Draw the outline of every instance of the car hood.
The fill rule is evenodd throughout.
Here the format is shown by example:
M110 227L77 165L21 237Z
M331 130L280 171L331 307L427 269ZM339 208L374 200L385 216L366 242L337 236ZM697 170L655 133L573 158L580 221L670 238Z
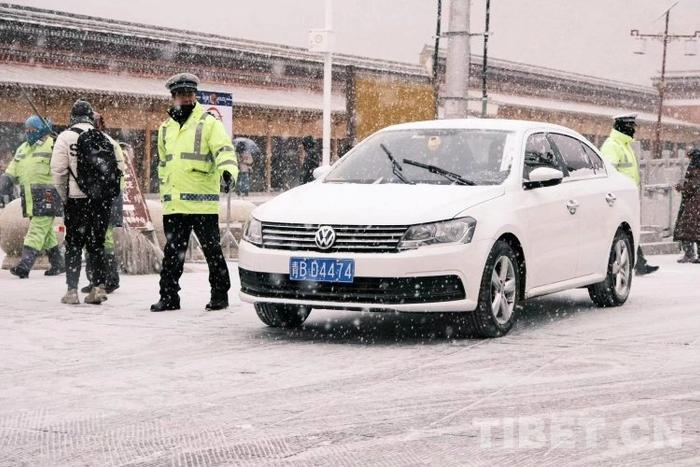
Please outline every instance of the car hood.
M408 225L450 219L464 210L504 194L504 186L492 186L433 185L427 184L410 185L404 184L345 184L313 182L283 193L272 200L255 209L252 215L257 219L264 222L319 224L380 225Z

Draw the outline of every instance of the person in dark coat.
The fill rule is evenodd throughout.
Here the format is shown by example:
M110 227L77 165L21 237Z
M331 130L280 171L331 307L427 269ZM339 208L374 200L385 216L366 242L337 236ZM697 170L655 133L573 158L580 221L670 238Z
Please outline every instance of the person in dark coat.
M690 262L699 263L695 249L696 244L700 241L700 149L693 149L688 152L690 163L687 169L684 181L675 187L682 195L682 199L676 224L674 234L674 241L681 241L684 252L684 256L678 261L681 263L686 263Z
M302 184L314 181L313 172L320 165L320 155L317 146L316 140L311 136L305 136L302 140L302 145L305 152L305 157L302 166L302 178L301 182Z

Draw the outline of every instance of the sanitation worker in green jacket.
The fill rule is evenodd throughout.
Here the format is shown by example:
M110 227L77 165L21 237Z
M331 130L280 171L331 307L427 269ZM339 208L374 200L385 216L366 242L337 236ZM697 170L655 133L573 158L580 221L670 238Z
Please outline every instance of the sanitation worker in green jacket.
M627 176L634 181L637 186L641 188L641 180L639 164L631 145L637 127L636 120L636 114L631 113L629 114L624 114L614 117L614 124L609 137L605 141L601 148L602 155L621 173ZM635 265L635 271L637 275L644 275L655 272L660 267L648 265L640 245L637 251L637 261Z
M191 73L183 73L171 77L166 84L173 98L173 105L168 112L170 118L159 127L158 142L160 195L163 206L163 223L167 242L165 247L160 282L160 300L150 307L153 312L180 309L179 285L190 235L194 229L208 263L211 300L206 306L206 310L216 310L228 307L229 273L221 247L218 218L221 183L223 178L225 193L234 187L238 172L237 159L234 149L222 123L215 117L207 113L195 98L199 79Z
M53 225L54 217L62 214L62 202L54 186L50 168L50 162L54 140L48 135L52 132L50 125L38 116L34 115L26 119L25 126L26 141L17 150L5 174L9 181L20 186L23 214L30 219L29 228L24 240L21 260L9 271L14 275L21 278L27 278L39 254L42 250L47 252L51 264L45 275L58 275L65 271L64 258L59 248Z

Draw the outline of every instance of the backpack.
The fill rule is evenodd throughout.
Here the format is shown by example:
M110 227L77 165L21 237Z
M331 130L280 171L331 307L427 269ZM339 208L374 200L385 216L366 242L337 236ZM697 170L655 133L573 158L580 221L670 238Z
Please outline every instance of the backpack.
M79 135L76 146L77 152L77 174L72 174L80 189L89 199L102 200L110 200L119 196L122 173L118 166L115 150L113 144L103 132L93 128L84 130L77 128L70 129Z

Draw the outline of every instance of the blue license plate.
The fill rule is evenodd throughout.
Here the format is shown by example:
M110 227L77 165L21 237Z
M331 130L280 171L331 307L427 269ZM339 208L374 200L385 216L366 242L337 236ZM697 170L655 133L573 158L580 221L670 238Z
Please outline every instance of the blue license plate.
M350 259L316 258L310 258L292 257L290 260L289 272L290 280L299 281L333 282L342 283L352 283L354 279L354 271L355 267L354 260Z

